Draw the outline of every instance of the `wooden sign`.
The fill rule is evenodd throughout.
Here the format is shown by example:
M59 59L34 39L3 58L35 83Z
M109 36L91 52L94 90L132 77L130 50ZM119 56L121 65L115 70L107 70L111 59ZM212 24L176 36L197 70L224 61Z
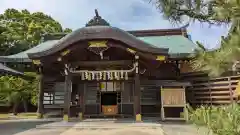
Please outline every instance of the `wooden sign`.
M106 47L107 47L107 41L90 41L89 43L89 47L93 48Z
M61 55L62 56L64 56L70 53L70 50L66 50L62 52Z
M164 56L158 56L157 55L156 60L161 61L163 61L167 58Z
M130 48L127 48L127 51L133 54L137 53L136 52L136 51Z
M118 109L117 105L103 105L102 107L102 111L104 115L116 115L118 113Z
M184 105L185 103L185 90L183 89L176 89L174 88L170 89L166 89L166 88L162 90L163 104L164 105Z
M41 61L39 60L33 60L33 64L38 65L42 64L41 63Z

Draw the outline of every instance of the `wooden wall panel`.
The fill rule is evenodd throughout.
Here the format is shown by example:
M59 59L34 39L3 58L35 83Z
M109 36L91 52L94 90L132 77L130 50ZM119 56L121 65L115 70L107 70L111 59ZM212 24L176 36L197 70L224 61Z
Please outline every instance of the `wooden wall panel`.
M193 75L184 76L183 79L188 80L192 82L192 87L189 87L187 90L188 96L189 94L188 99L190 103L198 105L199 104L209 104L218 105L225 104L229 104L237 100L237 98L235 94L235 90L238 83L240 79L240 76L228 76L224 77L212 78L209 77L205 74L200 74L196 75L197 74Z
M162 97L164 97L163 100L163 104L166 105L184 105L185 103L185 89L164 89L164 91L162 93Z
M186 73L193 72L194 71L191 66L189 62L183 62L185 63L181 63L180 66L180 72L182 73Z
M174 63L163 63L161 64L160 64L158 68L154 69L152 69L146 70L145 74L143 75L147 78L152 78L157 80L161 80L176 79L177 77L177 73L176 64Z

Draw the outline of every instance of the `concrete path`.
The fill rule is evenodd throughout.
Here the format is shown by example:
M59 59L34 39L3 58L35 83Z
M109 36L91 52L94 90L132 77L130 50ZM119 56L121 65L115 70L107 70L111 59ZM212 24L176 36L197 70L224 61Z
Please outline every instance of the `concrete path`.
M108 135L164 135L161 126L161 124L151 123L117 123L110 121L102 121L98 122L68 122L70 123L63 122L59 122L47 124L43 125L31 130L16 134L14 135L36 135L36 133L40 135L40 134L49 135L97 135L101 134Z
M197 127L194 125L182 123L170 122L168 123L160 123L162 124L162 128L165 134L166 135L213 135L210 131L203 127Z
M182 123L165 123L149 122L137 123L133 123L133 121L129 121L107 120L97 120L89 119L91 120L86 120L82 122L55 122L39 125L34 128L29 129L22 132L20 132L9 134L2 134L5 135L98 135L102 134L107 135L207 135L206 129L202 130L202 129L198 130L195 126Z
M18 120L16 121L12 120L10 121L0 121L0 135L12 135L26 131L28 131L28 130L36 128L37 125L49 123L45 121L25 121L27 120L23 121Z

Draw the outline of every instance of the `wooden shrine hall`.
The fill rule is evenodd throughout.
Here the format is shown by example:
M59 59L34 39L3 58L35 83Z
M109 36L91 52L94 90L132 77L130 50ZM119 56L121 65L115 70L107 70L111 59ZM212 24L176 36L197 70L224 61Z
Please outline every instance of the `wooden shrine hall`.
M42 115L52 111L60 111L65 120L69 120L70 117L78 117L81 119L85 117L132 117L139 121L145 116L160 117L164 120L171 119L186 119L186 99L185 88L191 84L181 81L180 74L186 72L190 69L188 65L189 55L193 53L196 46L189 38L185 27L176 29L158 30L147 30L125 31L115 27L111 27L108 22L101 18L96 11L95 17L88 22L85 27L76 30L69 34L51 34L45 35L44 42L29 50L13 56L4 56L0 57L1 62L9 63L14 62L29 63L33 62L36 66L40 74L39 112Z

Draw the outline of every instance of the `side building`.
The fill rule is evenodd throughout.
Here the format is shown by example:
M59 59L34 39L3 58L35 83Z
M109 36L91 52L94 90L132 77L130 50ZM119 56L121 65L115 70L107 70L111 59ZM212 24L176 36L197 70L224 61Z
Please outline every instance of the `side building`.
M22 76L23 74L24 73L15 70L4 65L5 64L0 63L0 76L5 75L17 75L18 77L18 75Z

